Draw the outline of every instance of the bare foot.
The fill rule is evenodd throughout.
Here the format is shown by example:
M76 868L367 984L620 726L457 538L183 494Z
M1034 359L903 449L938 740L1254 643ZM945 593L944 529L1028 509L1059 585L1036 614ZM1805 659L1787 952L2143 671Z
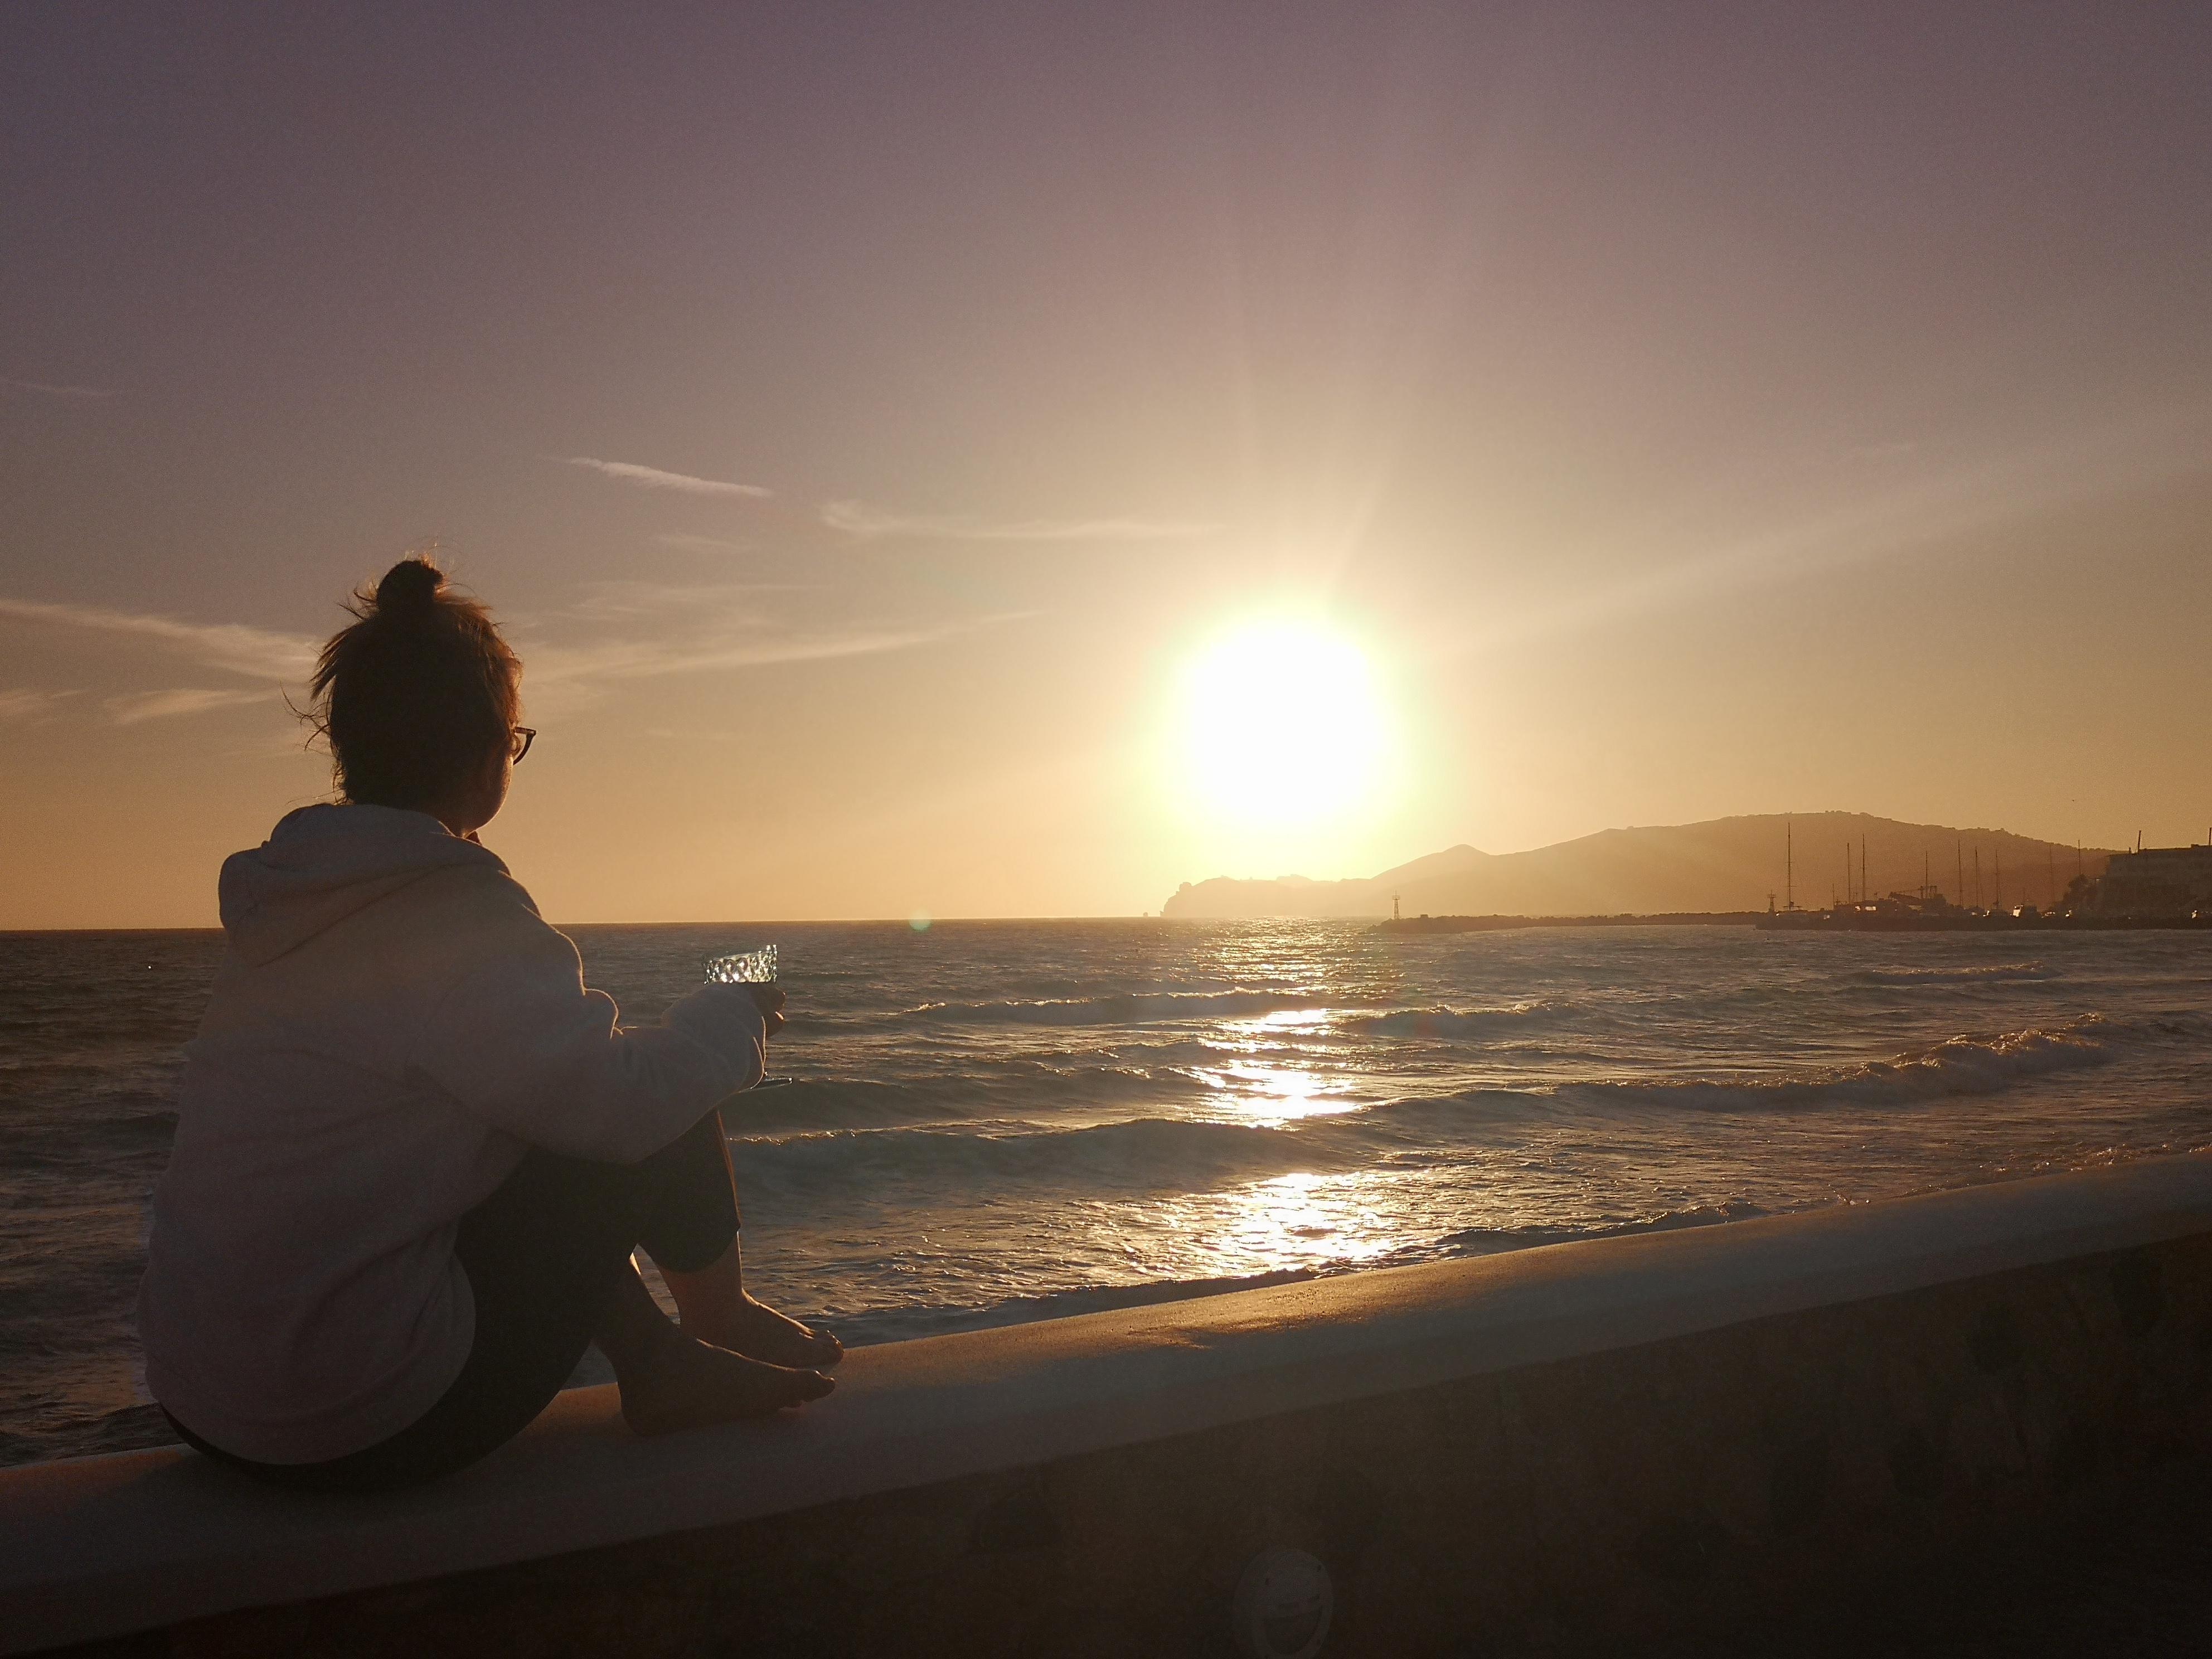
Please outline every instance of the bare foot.
M805 1369L832 1367L844 1357L839 1339L825 1332L817 1332L746 1294L727 1312L685 1322L684 1330L701 1340L773 1365Z
M835 1388L833 1380L811 1370L792 1369L748 1358L698 1340L680 1338L667 1344L652 1363L622 1378L621 1407L625 1420L636 1434L649 1435L767 1415L825 1396Z

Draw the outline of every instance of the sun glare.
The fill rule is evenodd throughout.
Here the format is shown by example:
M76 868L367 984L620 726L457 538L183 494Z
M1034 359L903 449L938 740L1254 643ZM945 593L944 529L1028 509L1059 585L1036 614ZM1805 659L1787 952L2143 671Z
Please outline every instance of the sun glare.
M1215 818L1240 828L1282 830L1312 827L1342 820L1370 804L1382 775L1392 732L1370 663L1353 642L1320 626L1294 622L1273 622L1246 627L1216 641L1194 661L1185 684L1182 717L1186 785Z

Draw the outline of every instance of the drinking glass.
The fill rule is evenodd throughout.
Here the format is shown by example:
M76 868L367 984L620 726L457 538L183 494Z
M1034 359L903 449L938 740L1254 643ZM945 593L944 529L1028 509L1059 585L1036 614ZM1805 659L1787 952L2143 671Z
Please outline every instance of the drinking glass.
M739 984L764 984L775 981L777 975L777 947L772 942L756 950L709 958L705 965L707 980L710 982Z

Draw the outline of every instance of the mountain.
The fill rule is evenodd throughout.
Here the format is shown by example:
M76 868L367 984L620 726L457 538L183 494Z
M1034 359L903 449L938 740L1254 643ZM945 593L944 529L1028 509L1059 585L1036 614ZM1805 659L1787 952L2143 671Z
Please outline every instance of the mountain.
M1386 916L1395 894L1402 914L1567 915L1759 910L1784 902L1786 847L1794 848L1792 889L1799 904L1817 908L1844 895L1848 846L1850 892L1860 892L1860 848L1865 850L1866 890L1875 895L1917 890L1925 878L1955 902L2048 904L2077 873L2100 876L2111 852L2066 847L2000 830L1908 823L1860 813L1739 816L1681 826L1622 828L1513 854L1491 854L1462 844L1367 878L1322 882L1294 876L1269 880L1213 879L1182 885L1163 908L1165 916L1191 918Z

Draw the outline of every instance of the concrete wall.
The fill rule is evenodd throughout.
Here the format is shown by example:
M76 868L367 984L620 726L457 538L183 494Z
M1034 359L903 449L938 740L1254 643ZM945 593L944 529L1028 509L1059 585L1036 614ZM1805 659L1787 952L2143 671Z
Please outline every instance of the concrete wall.
M633 1518L628 1540L441 1576L385 1569L376 1583L284 1606L237 1607L78 1650L106 1654L710 1654L1212 1655L1226 1652L1229 1599L1245 1562L1269 1544L1299 1546L1328 1564L1338 1598L1329 1655L1629 1652L1709 1631L1954 1541L2160 1460L2212 1450L2212 1169L2191 1160L1639 1242L1623 1239L1364 1279L1368 1317L1295 1332L1301 1352L1334 1340L1327 1385L1287 1385L1262 1366L1200 1411L1177 1393L1179 1365L1217 1370L1237 1330L1279 1334L1286 1306L1240 1297L1099 1318L1167 1320L1179 1332L1147 1375L1117 1371L1113 1400L1165 1403L1051 1449L1006 1416L1009 1456L979 1456L972 1443L929 1479L918 1463L840 1498L770 1505L705 1527L676 1497L662 1528ZM1577 1340L1538 1339L1508 1292L1571 1304L1593 1278L1614 1288L1571 1310ZM269 1552L260 1601L313 1592L318 1554L283 1569ZM1407 1340L1408 1306L1472 1334L1473 1346ZM605 1510L614 1466L544 1501ZM1097 1353L1121 1363L1141 1345L1138 1326L1092 1332ZM985 1395L1000 1385L986 1343L953 1360ZM1949 1254L1896 1267L1906 1237L1951 1238ZM1637 1310L1657 1301L1674 1310L1671 1334L1638 1328ZM958 1426L935 1407L918 1420L926 1437L959 1440ZM37 1590L0 1584L0 1620ZM1888 1245L1839 1261L1838 1245L1872 1236ZM284 1538L331 1519L289 1517ZM1076 1398L1081 1423L1111 1415ZM1749 1304L1727 1285L1763 1285Z

